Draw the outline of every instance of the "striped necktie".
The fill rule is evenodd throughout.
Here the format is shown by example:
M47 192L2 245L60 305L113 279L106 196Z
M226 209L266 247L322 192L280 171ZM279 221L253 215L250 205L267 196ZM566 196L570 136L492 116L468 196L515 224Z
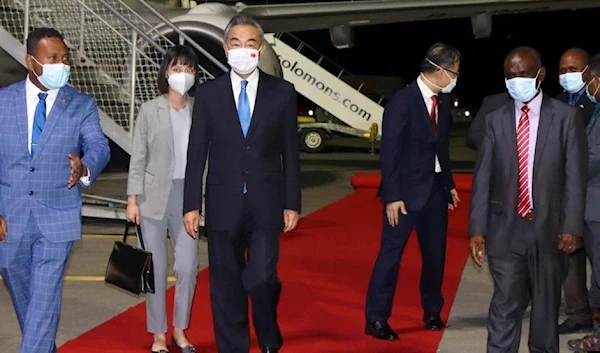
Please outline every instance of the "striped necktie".
M529 140L530 124L528 115L529 109L526 104L521 108L522 112L517 131L517 147L519 179L518 186L519 184L519 190L517 214L524 218L531 209L531 205L529 185L528 165L529 155Z

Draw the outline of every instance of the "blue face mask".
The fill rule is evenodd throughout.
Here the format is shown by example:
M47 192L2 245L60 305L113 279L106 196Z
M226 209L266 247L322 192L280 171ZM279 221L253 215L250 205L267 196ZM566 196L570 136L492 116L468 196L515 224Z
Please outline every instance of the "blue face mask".
M58 89L64 87L67 83L69 79L70 75L70 66L66 65L62 63L52 64L42 64L36 59L32 57L36 62L42 66L43 70L42 75L37 76L39 82L45 87L49 90Z
M595 76L588 84L586 88L586 93L588 98L592 103L597 104L598 104L598 101L595 96L597 96L596 95L600 89L600 85L598 86L593 94L591 93L590 93L589 89L591 82L597 78Z
M582 77L583 72L576 72L572 73L568 73L559 75L559 81L561 86L569 93L573 94L578 92L585 87L585 83Z
M535 97L539 90L539 86L537 82L537 78L539 75L539 71L535 78L531 78L517 77L510 79L505 79L506 88L511 96L514 100L522 103L526 103L530 101Z

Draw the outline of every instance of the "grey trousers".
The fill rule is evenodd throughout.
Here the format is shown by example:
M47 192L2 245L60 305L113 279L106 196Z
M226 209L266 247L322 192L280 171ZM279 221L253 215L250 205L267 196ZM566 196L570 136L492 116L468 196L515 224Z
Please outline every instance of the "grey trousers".
M165 213L162 220L150 219L142 215L140 224L145 244L146 250L152 253L155 282L155 294L146 294L147 331L154 334L167 333L166 295L168 270L167 269L167 230L170 237L174 252L174 268L176 276L174 312L173 326L180 329L188 329L192 302L195 291L198 268L198 240L189 236L185 230L182 218L184 181L180 180L174 180L171 189Z
M567 268L567 255L561 252L545 253L538 249L534 222L518 218L516 223L514 234L510 249L503 255L496 257L488 256L489 270L494 282L494 292L490 305L488 320L488 332L487 353L518 353L520 344L522 321L527 308L531 302L530 328L528 345L530 353L559 353L558 319L561 295L561 287Z

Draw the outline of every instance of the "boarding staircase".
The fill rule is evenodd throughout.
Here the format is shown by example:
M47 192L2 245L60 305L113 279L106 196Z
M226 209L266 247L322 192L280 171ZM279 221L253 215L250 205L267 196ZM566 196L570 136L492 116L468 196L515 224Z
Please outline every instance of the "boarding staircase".
M0 0L0 46L24 66L25 49L24 42L28 30L39 27L54 27L62 33L71 51L73 60L70 83L81 91L95 97L98 103L102 128L107 136L125 151L130 154L132 128L139 104L158 96L156 78L162 57L167 48L174 45L173 41L155 31L155 24L161 22L160 18L143 18L122 0ZM124 198L110 198L84 194L83 216L124 219ZM200 81L215 78L208 71L199 67Z
M328 121L333 124L341 124L359 133L370 131L373 124L377 125L379 137L381 133L381 125L383 113L383 106L387 101L385 90L362 80L322 54L317 50L290 33L266 34L266 38L281 61L283 75L285 79L294 84L298 92L325 110L336 118Z
M142 16L122 0L0 0L0 46L25 67L25 38L31 29L39 27L54 27L62 33L71 51L73 60L70 83L81 91L95 97L99 105L101 125L106 135L126 152L130 154L132 129L139 104L158 96L156 79L162 57L168 47L173 46L175 41L188 44L207 57L217 69L226 70L225 66L170 22L144 0L137 1L148 9L149 15ZM294 84L299 93L311 100L336 117L350 128L368 131L373 123L381 126L383 95L366 97L365 83L351 83L352 76L291 34L271 34L266 37L282 60L285 78ZM124 219L125 197L111 198L85 194L82 215L97 218ZM178 38L167 38L156 30L157 24L166 23L178 34ZM200 66L199 71L200 82L214 78L214 73ZM290 72L287 62L294 62L296 66ZM304 70L302 75L293 72L298 68Z

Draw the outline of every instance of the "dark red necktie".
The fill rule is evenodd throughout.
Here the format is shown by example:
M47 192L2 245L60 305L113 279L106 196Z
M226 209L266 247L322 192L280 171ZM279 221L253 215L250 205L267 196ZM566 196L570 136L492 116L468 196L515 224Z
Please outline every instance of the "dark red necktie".
M437 95L432 95L431 98L432 102L432 106L430 114L431 123L435 134L437 135L438 123L437 125L436 116L436 110L438 103L438 99Z

